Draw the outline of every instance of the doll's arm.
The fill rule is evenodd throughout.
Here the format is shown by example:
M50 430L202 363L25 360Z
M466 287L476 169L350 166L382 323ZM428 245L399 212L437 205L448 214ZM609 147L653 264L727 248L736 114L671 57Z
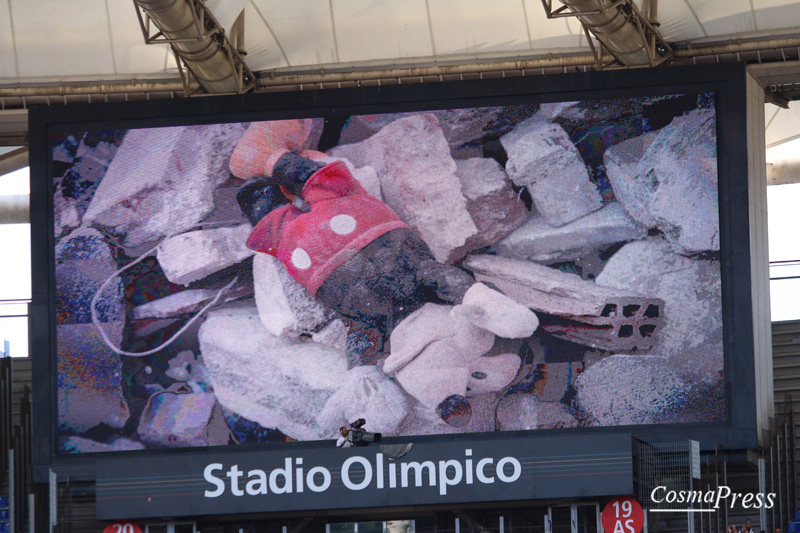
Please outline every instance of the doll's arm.
M324 165L296 153L288 152L280 157L274 166L272 172L272 178L277 184L284 185L302 185L316 172L324 167Z
M260 220L269 213L281 206L290 203L272 178L262 177L249 179L245 184L241 186L237 193L236 198L241 210L253 226L257 225Z

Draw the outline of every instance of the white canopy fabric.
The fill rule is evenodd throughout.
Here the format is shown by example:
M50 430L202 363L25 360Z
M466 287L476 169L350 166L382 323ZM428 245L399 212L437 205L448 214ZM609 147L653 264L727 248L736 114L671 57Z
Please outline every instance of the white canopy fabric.
M207 0L207 6L228 31L244 8L246 62L253 71L277 69L302 69L367 62L386 66L458 59L465 61L491 57L507 57L590 50L582 29L576 18L547 19L541 0ZM0 86L21 83L175 78L177 67L167 44L145 45L132 0L8 0L0 3ZM772 36L800 35L800 2L793 0L659 0L658 7L659 30L669 43L699 43L741 36ZM800 134L797 112L767 107L767 145L773 145Z
M241 10L245 9L245 43L248 65L255 71L271 69L369 61L385 63L445 59L455 56L512 55L589 49L579 22L574 18L547 19L541 0L209 0L206 4L228 31ZM167 45L145 45L132 0L9 0L0 3L0 83L23 79L147 77L175 73L176 67ZM661 33L668 42L698 41L755 33L772 34L800 33L800 3L795 0L662 0L657 4Z

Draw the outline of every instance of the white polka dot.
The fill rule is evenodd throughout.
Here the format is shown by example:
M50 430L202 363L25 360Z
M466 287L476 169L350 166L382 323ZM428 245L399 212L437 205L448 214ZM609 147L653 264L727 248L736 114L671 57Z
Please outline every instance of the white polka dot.
M341 214L333 217L330 222L331 229L336 233L342 235L346 235L352 233L356 227L356 220L350 215Z
M301 270L308 269L311 265L311 259L309 255L306 251L301 248L296 248L292 253L291 258L292 264L297 268Z

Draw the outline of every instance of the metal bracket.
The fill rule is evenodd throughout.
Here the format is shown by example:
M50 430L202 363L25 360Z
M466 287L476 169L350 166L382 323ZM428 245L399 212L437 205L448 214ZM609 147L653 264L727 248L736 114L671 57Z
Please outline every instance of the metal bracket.
M552 0L541 0L547 17L548 19L559 18L583 15L591 15L603 13L603 9L577 12L570 11L566 5L558 8L554 11L552 7Z
M190 64L175 45L181 43L195 43L213 39L217 41L218 49L224 53L231 72L235 72L237 77L235 93L240 94L251 91L256 86L256 78L244 61L243 56L234 46L225 34L224 30L211 12L206 6L204 0L185 0L189 5L192 18L190 37L170 38L166 36L162 30L152 33L156 24L145 10L134 0L134 4L142 33L146 44L170 44L175 58L179 76L185 95L190 96L202 93L202 83L192 71ZM239 35L243 30L243 24L239 23Z
M627 16L636 26L638 32L644 43L647 43L645 48L649 61L649 66L653 67L671 61L673 56L673 51L670 45L662 37L655 26L643 16L633 0L616 0L609 4L601 3L600 9L585 11L572 11L565 5L554 10L552 4L554 0L541 0L547 17L552 18L577 17L600 14L612 9L620 8L625 10ZM613 66L620 65L611 52L602 42L598 40L599 46L595 44L590 36L591 32L581 21L598 70ZM661 54L655 53L658 47L665 51ZM610 61L604 62L603 57L612 57Z

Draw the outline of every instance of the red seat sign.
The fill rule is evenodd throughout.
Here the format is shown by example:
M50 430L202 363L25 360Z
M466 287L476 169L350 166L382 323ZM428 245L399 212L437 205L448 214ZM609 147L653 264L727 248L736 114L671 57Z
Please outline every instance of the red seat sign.
M631 497L624 496L615 498L604 507L601 518L602 526L604 533L640 533L644 525L644 513L642 507L636 500Z
M118 521L112 523L105 527L102 533L143 533L141 528L137 525L131 522L123 521Z

